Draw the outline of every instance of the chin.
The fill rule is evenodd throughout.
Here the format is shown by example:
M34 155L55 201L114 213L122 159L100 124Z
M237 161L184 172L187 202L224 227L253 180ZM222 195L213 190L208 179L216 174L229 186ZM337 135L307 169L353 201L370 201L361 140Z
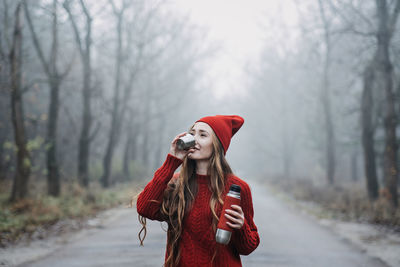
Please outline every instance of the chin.
M206 157L203 155L198 155L188 154L188 158L192 160L207 160L211 157Z
M194 153L190 153L188 154L188 158L194 160L198 160L202 158L201 156L195 154L195 151Z
M191 152L189 155L188 153L188 158L194 160L196 160L196 156L194 156Z

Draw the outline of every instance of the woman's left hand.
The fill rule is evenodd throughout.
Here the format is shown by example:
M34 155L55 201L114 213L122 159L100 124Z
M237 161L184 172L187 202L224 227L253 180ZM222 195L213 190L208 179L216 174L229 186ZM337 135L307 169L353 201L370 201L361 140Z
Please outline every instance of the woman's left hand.
M244 214L241 207L237 205L231 205L231 209L226 209L225 212L225 217L230 221L227 221L227 225L234 229L240 229L243 227L244 221Z

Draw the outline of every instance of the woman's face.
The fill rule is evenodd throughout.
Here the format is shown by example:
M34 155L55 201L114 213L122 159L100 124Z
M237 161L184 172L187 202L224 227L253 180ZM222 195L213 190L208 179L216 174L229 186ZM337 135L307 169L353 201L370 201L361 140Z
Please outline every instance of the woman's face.
M197 122L189 132L191 134L194 136L196 143L195 142L195 147L190 149L189 152L188 156L190 159L197 160L206 160L210 158L212 154L213 150L213 139L212 135L213 131L211 127L207 124L203 122Z

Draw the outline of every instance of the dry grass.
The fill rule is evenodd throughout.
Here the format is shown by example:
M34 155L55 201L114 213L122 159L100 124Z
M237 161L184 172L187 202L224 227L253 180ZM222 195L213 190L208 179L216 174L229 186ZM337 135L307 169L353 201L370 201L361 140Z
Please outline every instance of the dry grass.
M287 181L280 179L270 183L275 188L288 194L297 200L310 202L318 205L324 211L325 217L328 213L330 217L338 218L338 219L373 223L388 226L400 231L400 206L396 209L391 205L385 195L381 194L377 200L371 203L368 198L364 184L358 183L343 183L332 186L324 185L316 185L308 180L303 180Z
M31 197L12 203L8 203L9 193L5 188L10 188L9 185L1 184L0 197L0 248L16 242L21 239L29 239L39 228L42 232L50 228L55 224L63 220L69 220L82 221L93 216L100 211L114 207L122 204L128 205L132 196L137 193L135 184L121 184L109 189L102 189L100 185L96 184L92 184L89 190L84 189L76 183L72 183L63 185L61 196L57 198L45 195L45 184L37 184L31 188Z

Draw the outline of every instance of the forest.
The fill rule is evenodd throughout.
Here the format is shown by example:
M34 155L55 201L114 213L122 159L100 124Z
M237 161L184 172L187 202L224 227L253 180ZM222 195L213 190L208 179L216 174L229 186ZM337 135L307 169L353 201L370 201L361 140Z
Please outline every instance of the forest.
M323 0L290 1L293 14L279 16L290 6L283 3L260 18L260 47L256 57L239 49L225 47L212 38L208 28L197 24L186 12L178 11L174 1L134 0L1 0L0 7L0 192L1 209L0 216L1 246L18 237L21 232L33 231L36 226L63 218L76 216L72 208L57 208L57 200L69 194L82 198L82 205L92 202L97 205L95 210L108 208L119 203L128 203L129 199L164 161L173 137L189 128L201 116L220 114L239 114L246 119L243 129L233 140L228 158L235 172L241 176L268 182L300 198L321 203L346 217L400 227L399 189L400 99L400 33L399 24L400 0ZM12 218L32 211L34 206L37 213L54 213L51 217L15 223ZM224 64L218 73L213 64L222 55L237 59L237 71L228 72L232 65ZM103 190L112 190L111 196L99 196ZM245 24L245 18L237 17L238 25ZM125 195L118 199L114 195L123 191ZM237 36L242 33L237 26ZM107 201L103 206L97 201Z

